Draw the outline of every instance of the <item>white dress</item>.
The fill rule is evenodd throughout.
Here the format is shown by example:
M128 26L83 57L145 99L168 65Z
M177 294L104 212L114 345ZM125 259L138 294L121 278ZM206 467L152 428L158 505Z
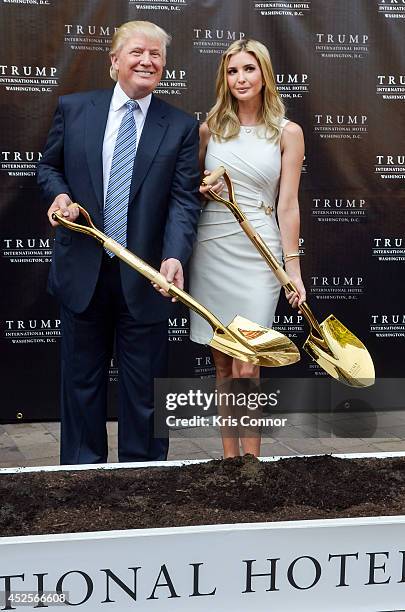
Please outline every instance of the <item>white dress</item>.
M212 201L207 201L203 208L199 222L197 239L190 264L190 294L206 307L227 326L237 314L267 327L272 327L275 312L280 292L280 285L269 267L245 234L232 214L225 205ZM275 218L275 202L278 194L281 165L280 142L270 142L263 135L264 127L242 126L237 137L225 142L217 142L210 138L206 153L205 168L211 171L221 165L225 167L234 185L236 201L252 225L260 234L279 261L282 254L280 231ZM201 344L208 344L212 337L212 328L202 317L190 311L190 339ZM265 213L269 206L274 208L270 215ZM289 122L283 120L281 128ZM223 196L228 197L226 190Z

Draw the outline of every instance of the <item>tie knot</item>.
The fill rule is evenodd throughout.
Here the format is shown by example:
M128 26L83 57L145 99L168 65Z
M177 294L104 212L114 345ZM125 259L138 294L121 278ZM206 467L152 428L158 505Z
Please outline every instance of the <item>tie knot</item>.
M127 110L133 111L139 108L139 105L137 101L130 99L128 100L127 100L125 104L127 108Z

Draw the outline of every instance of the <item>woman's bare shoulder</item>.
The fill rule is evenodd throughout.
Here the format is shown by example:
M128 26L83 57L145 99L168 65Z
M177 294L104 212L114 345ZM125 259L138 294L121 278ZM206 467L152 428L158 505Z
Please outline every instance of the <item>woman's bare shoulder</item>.
M303 155L304 148L305 148L303 131L300 125L289 120L285 125L282 132L281 137L281 149L283 154L287 152L297 153L299 156Z
M205 122L200 125L199 132L200 140L203 144L207 144L211 135L207 122Z
M283 129L283 133L285 132L289 135L294 135L299 136L303 134L303 131L300 125L296 123L289 120L288 120Z

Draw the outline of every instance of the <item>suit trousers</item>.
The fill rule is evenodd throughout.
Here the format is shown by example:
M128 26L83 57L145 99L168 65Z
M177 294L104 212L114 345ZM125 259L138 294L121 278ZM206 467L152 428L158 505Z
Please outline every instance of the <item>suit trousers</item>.
M103 463L107 461L108 447L106 424L107 408L108 373L115 339L118 370L118 456L121 462L160 460L167 459L168 439L154 438L154 379L167 377L168 358L167 321L146 325L134 319L128 309L122 289L120 271L120 260L116 257L110 258L104 252L103 260L95 292L89 305L83 313L77 314L62 305L61 312L61 328L62 332L61 353L62 372L61 385L61 464Z

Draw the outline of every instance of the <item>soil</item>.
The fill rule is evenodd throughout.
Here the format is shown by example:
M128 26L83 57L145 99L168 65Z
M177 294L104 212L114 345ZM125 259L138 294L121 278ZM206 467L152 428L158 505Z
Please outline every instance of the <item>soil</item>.
M166 467L114 470L101 470L4 474L0 476L0 536L142 528L327 518L372 516L405 514L405 458L363 459L343 459L330 456L294 457L272 462L260 462L250 455L240 458L213 461L181 467Z

